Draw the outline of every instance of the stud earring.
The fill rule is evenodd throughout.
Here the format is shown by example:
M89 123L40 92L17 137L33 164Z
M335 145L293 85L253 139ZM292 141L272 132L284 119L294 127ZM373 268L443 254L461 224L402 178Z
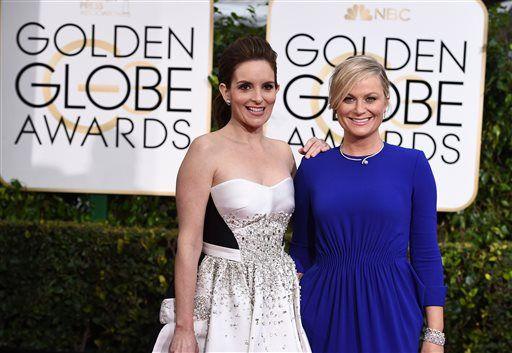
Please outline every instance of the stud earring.
M226 103L229 107L231 105L231 101L228 99L227 101L226 99Z

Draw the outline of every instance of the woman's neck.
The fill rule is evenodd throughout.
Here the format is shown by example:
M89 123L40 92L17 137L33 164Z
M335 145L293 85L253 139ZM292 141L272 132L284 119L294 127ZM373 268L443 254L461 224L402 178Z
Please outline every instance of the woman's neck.
M239 143L251 145L256 145L261 144L264 138L263 131L263 127L253 128L250 127L241 123L235 119L232 118L226 125L222 130L224 136Z
M342 146L342 152L348 155L357 156L365 156L373 154L378 152L382 147L383 142L377 132L377 134L364 138L356 138L349 136L344 136Z

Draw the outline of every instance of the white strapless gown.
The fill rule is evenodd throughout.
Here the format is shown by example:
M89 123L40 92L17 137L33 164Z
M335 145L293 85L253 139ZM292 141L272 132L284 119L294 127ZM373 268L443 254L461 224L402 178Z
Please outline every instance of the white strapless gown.
M299 287L294 262L284 250L283 237L294 208L294 190L292 178L287 178L272 186L266 186L244 179L233 179L212 187L211 195L218 211L232 232L238 244L239 250L204 243L203 251L206 255L199 266L195 298L195 309L194 313L195 329L201 352L258 352L263 351L286 352L311 352L310 347L301 323L299 304ZM161 321L166 324L162 329L153 350L154 353L167 353L174 330L174 299L165 299L162 305Z

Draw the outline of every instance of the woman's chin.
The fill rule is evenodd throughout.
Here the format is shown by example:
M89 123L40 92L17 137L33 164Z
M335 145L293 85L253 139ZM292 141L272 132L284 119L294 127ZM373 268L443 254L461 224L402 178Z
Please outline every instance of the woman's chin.
M344 130L344 134L345 136L349 135L357 139L362 139L369 138L376 134L378 135L378 128L376 129L371 128L373 127L360 127L356 128L350 127L349 128L345 127Z
M244 120L245 124L255 129L263 127L266 123L269 120L270 116L263 116L259 117L252 117L245 119Z
M360 139L370 137L374 135L374 134L378 134L378 129L380 124L376 126L375 121L362 125L355 125L350 121L343 122L343 123L339 122L344 131L345 136L349 135L356 139Z

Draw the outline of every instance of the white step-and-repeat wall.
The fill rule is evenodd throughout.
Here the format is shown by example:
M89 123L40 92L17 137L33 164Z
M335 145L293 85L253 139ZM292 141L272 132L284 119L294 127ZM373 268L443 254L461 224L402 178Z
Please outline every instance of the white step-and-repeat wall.
M16 179L30 190L80 192L174 195L177 170L191 141L210 130L211 90L208 80L212 65L213 4L209 1L179 2L84 1L68 2L24 2L2 1L1 6L1 177L4 182ZM385 65L392 84L390 110L381 129L382 138L390 143L423 150L432 165L438 188L438 210L449 211L461 210L473 201L477 192L484 88L487 11L481 1L406 2L270 1L266 36L278 55L278 78L281 88L273 114L266 129L267 135L289 142L299 163L297 149L312 136L324 138L334 147L342 140L341 128L327 107L328 81L333 67L347 57L363 53L373 56Z

